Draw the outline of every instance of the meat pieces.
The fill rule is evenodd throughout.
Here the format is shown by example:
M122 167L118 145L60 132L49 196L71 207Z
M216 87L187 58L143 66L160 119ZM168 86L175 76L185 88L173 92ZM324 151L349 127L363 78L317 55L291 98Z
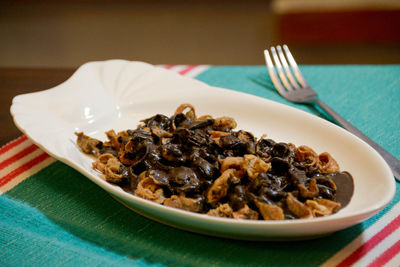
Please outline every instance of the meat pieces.
M318 170L322 173L327 174L334 173L339 171L339 166L335 159L328 153L327 152L323 152L325 153L321 153L318 157L318 161L317 164Z
M298 184L299 192L300 190L300 195L304 198L313 198L318 196L319 194L319 190L316 181L316 179L311 179L311 180L307 188L304 184Z
M134 193L135 193L135 195L143 198L160 204L164 202L165 198L163 190L159 185L159 183L154 178L150 177L146 177L140 181L137 186L137 188Z
M217 208L213 209L210 209L207 213L207 215L219 217L229 218L233 218L233 211L229 204L225 203L226 204L220 204Z
M265 162L265 161L258 157L250 154L251 155L244 155L244 161L245 168L247 172L247 175L252 179L256 178L261 173L265 173L269 170L270 166L271 165Z
M243 156L245 157L228 157L222 160L221 163L221 170L223 173L226 169L231 168L233 168L238 170L242 170L247 173L248 177L252 179L256 178L260 173L269 171L270 166L271 165L267 163L260 158L254 155L250 154L247 154Z
M124 177L124 176L121 172L121 167L122 167L121 163L114 155L107 153L103 154L101 154L98 159L98 160L93 163L93 168L96 169L105 174L105 180L112 183L119 183Z
M181 104L176 110L174 115L183 113L184 110L189 109L189 110L186 114L190 119L194 120L198 119L196 117L195 109L191 104L187 104Z
M216 179L210 188L207 194L207 199L208 203L213 204L211 205L218 203L221 198L227 195L230 183L239 183L242 175L236 170L234 169L228 169L223 172L221 176Z
M311 148L307 146L303 145L297 148L295 152L295 157L297 161L302 162L309 166L313 166L317 163L318 159L318 154Z
M301 219L307 219L312 218L312 213L310 208L303 203L301 202L290 193L288 193L288 197L286 199L286 204L289 210L297 217Z
M189 198L182 196L173 195L169 198L165 199L163 204L166 206L177 208L189 211L196 212L200 212L202 208L202 205L198 199L190 198Z
M225 117L216 118L213 125L213 129L217 130L218 131L225 131L230 130L236 128L237 124L235 120L234 119L230 117L224 116Z
M256 205L258 208L264 220L283 220L284 218L284 214L283 209L275 205L272 205L265 203L257 201L256 200Z
M297 147L292 143L277 142L263 135L258 141L251 133L244 130L233 130L238 126L234 118L226 116L215 118L209 115L197 117L194 107L190 104L182 104L176 110L175 114L169 117L161 114L157 114L144 120L134 129L118 132L111 130L106 132L107 140L103 142L80 133L76 133L78 146L85 153L93 155L97 158L92 167L103 174L105 180L121 187L128 192L137 196L169 207L226 218L253 220L274 220L315 218L332 214L338 211L341 205L335 201L338 188L330 177L340 175L339 166L329 153L318 154L311 148L305 145Z
M336 212L341 206L340 204L334 201L329 200L325 199L317 199L313 200L308 200L304 203L311 209L313 217L319 217L323 216L330 215Z
M77 144L83 152L89 154L98 155L99 153L99 149L101 148L102 144L102 142L98 140L85 135L83 132L75 133L76 137L77 135Z

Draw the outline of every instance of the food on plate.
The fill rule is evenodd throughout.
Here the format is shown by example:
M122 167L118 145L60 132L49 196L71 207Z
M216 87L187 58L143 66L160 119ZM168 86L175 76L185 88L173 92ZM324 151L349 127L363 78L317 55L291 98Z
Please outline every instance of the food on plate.
M105 180L122 188L126 191L139 197L167 206L212 216L240 219L260 220L307 219L330 215L336 212L350 201L354 188L352 177L348 172L341 172L337 161L327 152L318 154L310 147L303 145L297 147L291 143L277 142L264 136L258 139L250 132L243 130L234 130L237 126L235 119L225 116L217 118L207 115L198 117L193 106L189 104L181 104L171 117L159 114L143 120L135 129L118 132L110 129L106 134L108 140L104 142L90 137L81 132L77 133L77 144L84 153L95 155L96 159L93 163L93 168L102 173Z

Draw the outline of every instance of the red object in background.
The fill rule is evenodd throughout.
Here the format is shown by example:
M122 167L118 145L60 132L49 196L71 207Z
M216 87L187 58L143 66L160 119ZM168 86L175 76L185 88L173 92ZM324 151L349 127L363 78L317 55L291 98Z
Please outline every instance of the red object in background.
M327 43L357 43L361 42L378 43L400 43L400 10L364 10L362 11L331 11L288 13L278 14L278 36L280 40L284 40L288 44Z

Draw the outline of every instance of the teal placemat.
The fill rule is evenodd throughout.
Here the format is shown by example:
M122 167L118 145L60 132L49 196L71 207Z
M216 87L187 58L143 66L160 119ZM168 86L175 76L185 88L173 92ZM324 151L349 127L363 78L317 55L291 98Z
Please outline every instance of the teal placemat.
M0 266L7 266L167 266L317 266L330 261L349 246L355 246L349 256L344 256L338 262L356 262L372 254L375 245L377 249L386 237L400 227L400 192L398 184L394 200L381 212L360 224L321 239L292 242L254 242L223 239L194 234L169 227L144 218L121 205L105 192L79 173L61 162L55 162L38 170L31 172L19 183L0 196ZM320 93L321 99L396 156L400 156L400 146L398 141L400 125L399 113L396 109L400 103L400 66L301 66L309 83ZM275 92L263 66L222 66L210 68L196 78L209 84L249 93L294 106L312 113L322 115L310 107L288 103ZM378 225L382 220L394 226L384 235ZM395 258L397 245L391 245L389 251L396 251L390 259ZM386 254L384 249L375 259L383 259ZM4 172L4 168L0 182L13 171ZM21 158L14 163L20 162L19 168L25 164ZM4 162L4 154L0 153L0 162ZM21 143L30 146L29 140L25 140ZM395 217L386 218L388 214ZM396 240L389 244L397 244ZM342 261L347 257L349 261ZM375 258L368 261L373 262Z
M340 66L299 66L302 72L309 83L318 94L321 99L343 117L396 157L400 159L400 147L399 143L400 133L400 65L372 66ZM321 113L306 105L294 104L284 99L276 92L264 66L253 66L249 67L239 66L223 66L221 67L214 67L201 74L196 78L211 85L227 88L255 95L296 107L317 115L321 115Z

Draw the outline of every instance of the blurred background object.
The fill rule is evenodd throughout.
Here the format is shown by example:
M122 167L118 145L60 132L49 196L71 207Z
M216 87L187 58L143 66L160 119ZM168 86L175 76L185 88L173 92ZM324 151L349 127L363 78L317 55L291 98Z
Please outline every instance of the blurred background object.
M295 51L295 55L315 64L333 63L346 64L368 63L381 64L400 63L400 0L322 0L274 0L272 6L273 13L276 17L276 39L289 45L291 49Z
M273 1L249 0L122 0L110 1L102 0L40 1L0 1L0 67L36 68L75 68L85 62L115 58L144 61L155 64L186 64L249 65L264 64L263 50L273 45L287 43L300 64L400 64L400 1L396 0L369 1L365 0L277 0Z

